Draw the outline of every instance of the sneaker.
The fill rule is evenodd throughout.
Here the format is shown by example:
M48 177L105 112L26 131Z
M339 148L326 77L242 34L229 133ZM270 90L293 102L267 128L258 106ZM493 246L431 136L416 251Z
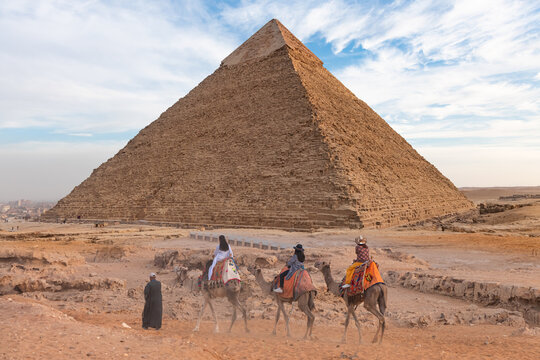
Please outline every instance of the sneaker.
M350 284L346 284L341 287L343 288L349 288L352 286Z
M283 290L279 287L272 290L275 292L278 293L283 293Z

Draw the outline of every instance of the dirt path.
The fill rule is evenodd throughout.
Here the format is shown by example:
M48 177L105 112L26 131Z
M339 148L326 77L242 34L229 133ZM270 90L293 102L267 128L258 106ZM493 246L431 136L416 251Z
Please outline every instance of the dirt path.
M277 357L284 359L364 359L368 353L370 358L379 359L397 358L404 359L483 359L487 358L500 359L518 358L525 359L537 359L540 355L538 336L511 335L515 330L511 328L498 326L438 326L427 329L409 329L389 327L383 345L373 345L368 342L374 330L364 330L365 345L359 346L356 342L356 331L350 331L347 345L340 344L341 326L315 326L314 333L316 340L306 341L297 338L305 325L303 321L291 321L294 337L289 339L284 336L283 325L276 337L270 336L272 320L253 320L249 323L251 332L246 335L239 326L230 334L212 334L212 324L203 321L200 334L191 332L194 322L166 321L161 331L139 329L139 319L128 314L72 318L47 307L15 297L13 302L0 297L0 326L7 331L0 339L0 359L36 359L51 358L62 359L85 358L123 358L146 359L180 358L191 359L273 359ZM122 328L122 322L126 322L132 329Z

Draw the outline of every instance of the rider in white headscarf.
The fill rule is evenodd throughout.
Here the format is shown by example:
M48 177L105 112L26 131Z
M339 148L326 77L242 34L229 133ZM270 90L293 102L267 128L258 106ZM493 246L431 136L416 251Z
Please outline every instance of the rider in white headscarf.
M219 243L216 248L214 252L214 257L213 262L209 269L208 274L208 280L210 280L213 272L213 270L217 262L221 261L229 257L233 257L233 253L232 249L228 243L227 242L224 235L220 235L219 238Z

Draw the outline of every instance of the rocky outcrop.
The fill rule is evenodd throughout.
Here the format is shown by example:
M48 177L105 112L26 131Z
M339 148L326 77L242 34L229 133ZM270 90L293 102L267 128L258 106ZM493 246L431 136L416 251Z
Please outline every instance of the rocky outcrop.
M11 248L0 248L0 264L3 263L10 264L17 263L31 265L54 265L67 266L80 265L85 263L85 259L81 256L76 254L66 254L58 252L46 252L38 250L34 250Z
M11 249L0 249L0 294L35 292L56 292L70 290L80 290L85 291L95 289L116 289L125 287L125 281L111 278L100 278L93 274L88 277L75 275L76 270L86 262L81 255L71 253L67 254L21 249Z
M414 312L406 313L398 313L388 312L388 316L402 326L423 328L434 325L457 325L464 324L475 325L479 324L502 325L517 327L522 327L526 325L524 318L521 312L517 311L512 311L500 308L491 309L487 308L480 308L474 305L469 305L465 309L451 312L446 311L440 312L430 312L420 315Z
M56 292L60 291L73 290L86 291L96 289L121 289L125 287L125 280L122 280L110 278L94 278L90 279L86 278L61 279L41 278L36 279L32 278L25 278L13 281L13 290L18 293L32 292L37 291Z
M176 250L166 250L166 251L156 254L154 258L154 266L156 266L160 268L164 268L169 267L175 264L175 263L178 259L179 252Z
M391 285L396 285L415 290L428 293L435 293L463 299L486 306L495 306L517 311L520 311L527 322L536 325L540 325L540 289L529 287L512 286L496 283L459 279L447 276L434 275L422 273L410 272L401 273L393 271L389 271L384 274L384 278L387 283Z
M273 255L247 253L249 254L242 254L235 257L236 261L238 265L242 266L246 266L254 265L260 268L273 268L278 261L277 257ZM290 258L290 253L289 256Z
M201 250L184 249L180 252L177 250L170 249L156 253L154 257L154 265L162 269L168 268L170 269L176 266L182 266L191 270L195 269L199 270L203 270L207 263L207 262L212 260L212 251L207 249Z
M93 259L94 262L114 262L119 261L126 257L128 250L122 246L115 245L111 246L104 246L98 249Z

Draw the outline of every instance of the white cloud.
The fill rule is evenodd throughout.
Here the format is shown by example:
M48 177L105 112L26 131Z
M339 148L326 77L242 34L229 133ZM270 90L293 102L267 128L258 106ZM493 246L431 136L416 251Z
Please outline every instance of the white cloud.
M337 74L353 91L384 115L400 112L411 119L415 119L419 116L434 116L439 119L460 115L498 118L515 116L516 110L529 112L522 117L530 120L539 118L540 105L536 99L540 98L540 88L522 82L514 83L515 73L539 70L540 66L540 46L535 38L528 35L531 30L539 32L540 11L524 4L517 6L514 2L502 1L489 5L481 2L457 1L449 10L434 18L434 11L438 8L411 5L389 16L385 22L394 25L382 30L376 26L377 35L358 39L365 48L374 52L376 57L358 65L349 66ZM404 51L387 43L390 39L406 38L411 48ZM404 29L399 17L406 19L414 18L416 24L423 24ZM425 67L430 63L441 62L440 66ZM431 104L448 104L443 107L430 107Z
M90 133L68 133L67 135L71 136L80 137L91 137L94 135Z
M158 117L160 113L188 91L217 67L221 59L233 49L234 38L221 31L219 23L204 14L204 8L193 2L73 1L8 1L0 2L0 109L0 127L52 126L75 132L92 130L97 132L139 129Z

